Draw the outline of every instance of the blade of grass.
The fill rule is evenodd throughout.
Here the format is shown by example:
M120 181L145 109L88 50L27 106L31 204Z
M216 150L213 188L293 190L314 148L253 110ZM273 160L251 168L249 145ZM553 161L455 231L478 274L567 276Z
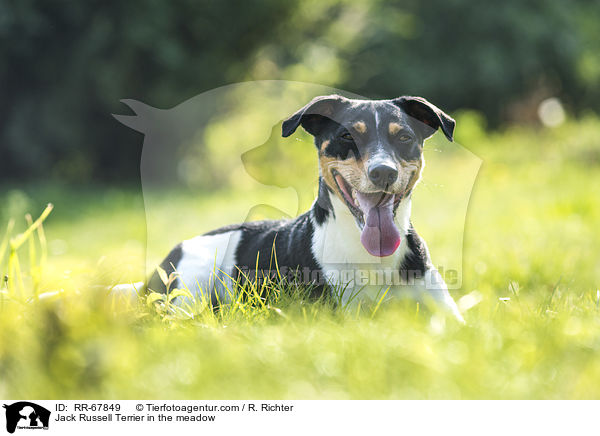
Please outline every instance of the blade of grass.
M388 292L390 288L390 286L389 285L383 294L379 299L377 303L375 309L374 307L373 311L371 315L371 318L373 318L378 310Z
M45 266L47 261L48 252L47 247L47 242L44 230L43 223L40 223L37 229L38 237L40 245L40 260L39 264L40 270L40 282L41 280L41 273L45 270Z
M52 211L54 206L50 202L44 210L38 219L24 232L11 239L10 243L11 249L17 250L31 235L44 221Z
M12 296L22 299L25 297L25 288L22 276L19 259L16 250L11 250L9 257L9 294L12 294Z
M7 227L6 232L1 244L0 245L0 267L1 267L5 253L6 253L7 247L10 239L10 235L14 227L14 219L10 219L7 225Z
M33 293L34 299L37 299L39 290L39 284L40 280L39 273L39 268L37 264L37 258L35 244L35 239L33 233L28 239L29 268L33 283ZM33 220L30 214L26 214L25 219L29 228L33 225Z

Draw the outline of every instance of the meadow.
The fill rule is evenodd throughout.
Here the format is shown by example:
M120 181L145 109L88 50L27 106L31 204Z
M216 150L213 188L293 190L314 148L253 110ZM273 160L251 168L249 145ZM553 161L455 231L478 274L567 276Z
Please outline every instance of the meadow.
M192 204L189 193L157 191L144 198L139 187L64 186L54 183L5 186L0 189L0 222L7 235L0 243L0 321L0 397L43 399L132 399L137 398L204 399L279 398L300 399L600 399L600 201L600 120L592 116L568 121L557 128L513 127L490 133L474 113L457 114L457 141L483 160L469 201L462 251L462 288L452 291L467 322L465 327L411 302L386 303L359 311L345 310L326 301L309 302L296 290L274 288L266 301L256 299L216 312L200 304L192 317L173 313L145 297L131 304L107 296L108 286L143 279L147 267L159 260L182 234L167 231L172 227L200 232L231 222L252 203L268 203L272 194L267 188L242 193L235 187L195 192ZM434 230L444 225L445 214L435 213L434 204L418 205L418 191L413 202L422 222L434 260L452 244ZM153 228L164 226L165 232L146 234L145 203L163 204L153 211ZM41 215L48 202L54 207L41 226L18 238ZM146 236L153 241L146 261ZM452 178L466 177L458 171Z

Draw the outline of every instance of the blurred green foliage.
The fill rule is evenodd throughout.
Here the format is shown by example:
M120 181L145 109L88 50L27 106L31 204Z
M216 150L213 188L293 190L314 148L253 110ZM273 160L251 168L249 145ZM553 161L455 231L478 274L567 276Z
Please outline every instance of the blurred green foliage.
M0 2L0 138L1 156L0 179L13 180L56 178L70 181L137 180L141 142L139 135L115 122L109 114L123 112L119 99L134 98L165 109L211 88L244 80L277 79L308 81L336 87L370 97L391 97L403 94L421 94L448 111L464 108L480 111L493 127L504 121L529 121L540 99L558 95L572 115L600 108L600 37L597 22L600 4L592 1L543 0L512 0L483 6L470 0L399 1L395 0L336 0L225 2L179 0L76 2L24 0Z

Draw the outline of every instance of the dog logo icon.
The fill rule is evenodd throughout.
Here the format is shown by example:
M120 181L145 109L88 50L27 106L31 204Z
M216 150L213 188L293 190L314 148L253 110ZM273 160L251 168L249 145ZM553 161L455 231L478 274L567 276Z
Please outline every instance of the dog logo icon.
M43 429L47 430L49 425L50 411L43 407L31 402L22 401L7 405L2 405L6 410L6 428L9 433L14 433L16 429Z

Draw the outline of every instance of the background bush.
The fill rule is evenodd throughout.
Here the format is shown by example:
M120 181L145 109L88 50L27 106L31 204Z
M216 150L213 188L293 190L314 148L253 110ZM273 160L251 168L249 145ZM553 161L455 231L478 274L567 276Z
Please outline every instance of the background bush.
M466 0L401 1L383 0L356 2L345 0L218 2L184 0L62 2L58 1L25 0L0 3L0 137L1 157L0 180L57 179L72 181L138 181L141 141L136 133L116 123L110 114L127 112L118 100L132 97L165 109L214 87L245 80L270 79L302 80L330 85L370 97L390 97L408 93L423 95L446 109L470 108L482 112L492 127L508 121L534 121L537 104L546 97L558 96L574 114L600 108L600 31L596 23L600 4L590 1L543 0L510 1L482 6Z

